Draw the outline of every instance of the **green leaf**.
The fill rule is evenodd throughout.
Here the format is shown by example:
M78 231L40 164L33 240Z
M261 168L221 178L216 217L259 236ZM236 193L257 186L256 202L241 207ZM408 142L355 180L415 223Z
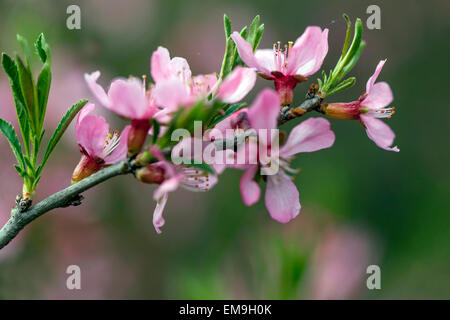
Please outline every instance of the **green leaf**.
M215 174L215 172L208 164L204 163L195 163L193 159L183 158L173 158L172 161L178 163L182 162L181 163L187 166L195 167L209 173L214 174Z
M50 49L47 43L43 34L41 33L38 38L35 44L36 49L39 56L42 62L45 63L48 61L46 60L50 60Z
M325 97L331 96L331 95L347 89L353 86L356 82L356 78L355 77L351 77L347 79L338 84L336 87L331 90L327 92Z
M51 72L51 68L49 63L45 63L38 78L37 85L38 107L39 127L39 131L42 130L43 125L45 117L48 99L51 83L51 79L52 77Z
M5 137L8 141L15 156L17 160L19 166L22 171L25 172L26 167L24 158L21 145L13 127L10 123L1 118L0 119L0 129Z
M229 18L225 13L224 15L224 27L226 39L228 39L230 36L232 32L232 27L231 22Z
M251 45L252 43L252 47L254 47L254 44L256 39L260 21L260 17L258 14L253 20L251 24L249 29L248 36L246 39Z
M254 52L257 48L261 40L262 36L264 32L264 24L261 24L258 29L257 32L255 40L253 46L253 50Z
M16 54L16 60L17 62L19 79L25 103L28 108L31 120L32 128L34 129L36 124L34 120L33 114L34 108L34 83L32 77L31 71L24 64L21 58Z
M214 126L218 123L225 119L231 115L235 112L247 106L247 103L238 103L240 104L235 104L230 106L226 111L224 115L219 115L219 116L214 118L209 125L209 127L213 127Z
M87 102L88 101L84 99L73 105L69 110L68 110L59 123L48 143L42 162L37 171L36 177L39 177L42 170L51 154L61 138L64 133L74 118Z
M344 13L343 16L347 24L346 36L345 39L344 43L341 57L344 57L347 51L348 47L350 43L351 29L351 22L347 14Z
M342 73L342 77L346 75L355 65L359 59L360 56L366 44L366 42L362 40L358 49L352 58L343 69Z
M18 68L14 60L10 56L3 52L2 57L2 66L10 81L10 85L15 105L16 111L17 116L22 136L24 143L26 153L28 154L29 150L30 133L31 123L29 111L26 107L25 100L22 93Z
M20 35L18 33L16 36L20 46L21 46L23 53L24 51L25 56L25 60L27 68L30 72L31 74L31 66L32 56L30 48L27 40Z
M160 126L159 122L154 119L152 119L153 134L152 139L152 144L155 144L156 140L157 140L160 132Z

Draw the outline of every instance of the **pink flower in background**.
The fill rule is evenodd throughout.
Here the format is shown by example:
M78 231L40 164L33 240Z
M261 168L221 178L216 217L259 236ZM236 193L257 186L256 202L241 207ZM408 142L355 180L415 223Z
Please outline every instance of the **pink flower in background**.
M253 88L256 78L256 74L254 69L238 67L220 84L215 74L199 75L193 77L188 62L183 58L177 57L171 58L168 50L163 47L159 47L152 55L151 62L151 73L152 77L155 82L154 94L157 105L166 108L168 112L174 111L181 106L189 106L201 99L207 98L210 94L214 95L217 90L217 99L227 103L234 103L239 101Z
M131 126L126 126L119 137L118 132L110 133L109 125L103 117L90 114L95 108L94 104L89 103L82 109L78 115L76 125L76 137L82 154L82 158L74 171L72 178L72 183L79 181L97 171L103 166L117 162L126 158L127 150L127 140Z
M393 101L393 95L389 85L385 82L381 82L375 83L386 61L386 59L379 62L374 73L367 82L366 87L366 92L362 94L359 100L347 103L332 103L324 106L325 114L331 117L347 119L360 119L366 130L368 137L379 147L385 150L399 152L398 146L390 147L393 143L395 135L391 128L378 118L390 118L396 110L392 107L386 107Z
M241 59L245 62L248 67L255 68L261 72L263 77L275 81L275 87L280 96L282 105L287 105L292 104L293 90L297 83L305 81L307 77L313 74L319 70L328 51L328 29L323 30L319 27L312 26L306 28L305 32L297 39L292 46L292 41L282 49L280 43L274 44L273 49L259 49L254 52L251 44L241 37L238 32L234 32L231 36L235 42Z
M316 299L350 299L355 297L358 293L367 277L366 268L373 263L375 252L372 240L368 235L360 230L347 227L334 227L323 236L322 240L317 249L311 267L312 272L311 279L311 298Z
M160 228L164 225L165 221L162 215L167 201L169 192L175 191L179 186L190 191L199 192L205 192L212 188L216 184L218 180L216 175L209 174L208 172L192 167L188 167L180 165L175 165L165 160L164 156L159 149L155 147L151 147L149 151L160 161L150 165L160 167L164 170L165 179L154 192L153 197L157 202L153 216L153 223L156 231L159 235L161 232Z
M248 164L241 167L245 170L240 183L240 189L243 201L248 206L252 205L258 201L260 196L260 188L258 183L254 180L261 165L267 169L267 184L265 196L265 204L272 218L280 222L285 223L296 217L300 211L299 193L291 178L287 173L291 174L297 172L289 167L289 163L295 154L303 152L311 152L330 147L334 143L335 137L327 120L320 118L310 118L296 126L291 132L285 144L280 148L278 153L274 152L271 140L272 134L268 134L267 141L258 131L259 143L259 150L267 147L270 167L267 162L261 163L261 155L258 156L258 164ZM245 111L241 110L240 114L245 112L250 129L265 129L269 131L277 128L277 120L280 108L279 97L273 90L265 89L258 96L253 104ZM235 120L225 120L225 124L220 122L218 126L223 130L225 126L231 126ZM238 152L246 152L246 146L242 146Z

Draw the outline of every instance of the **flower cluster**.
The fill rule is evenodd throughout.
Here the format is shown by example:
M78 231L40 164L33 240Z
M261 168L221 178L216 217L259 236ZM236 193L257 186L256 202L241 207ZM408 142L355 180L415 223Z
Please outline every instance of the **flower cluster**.
M180 57L171 57L167 48L158 47L151 56L151 83L145 78L118 78L111 83L107 91L98 83L100 71L84 75L87 84L101 105L131 122L119 134L116 130L111 134L107 120L93 114L94 104L86 104L77 117L76 135L82 156L72 176L73 184L110 164L125 160L133 166L134 174L139 181L159 185L152 194L156 204L153 217L154 227L159 234L164 223L163 212L169 193L180 187L192 191L209 191L218 181L218 177L227 168L243 170L240 187L243 202L249 206L255 204L260 198L260 185L265 183L266 187L264 198L265 204L272 218L282 223L290 221L299 214L301 207L297 187L292 181L298 171L290 166L296 154L330 148L336 139L328 120L322 118L310 118L296 125L288 135L277 128L287 120L282 116L288 114L290 119L297 118L312 110L331 118L359 120L366 130L368 137L384 150L399 151L398 147L391 147L395 136L391 129L379 119L392 116L394 107L388 107L393 98L389 85L384 82L375 83L386 60L381 61L367 83L366 90L357 101L345 103L325 103L323 99L355 83L353 79L341 80L356 62L363 47L360 22L356 23L354 40L350 45L347 32L343 53L334 70L316 85L311 86L305 101L307 107L293 105L295 87L320 69L328 51L328 30L315 26L308 27L298 39L283 46L277 41L271 49L257 49L263 29L258 16L248 30L231 33L231 24L225 16L225 31L227 38L227 49L220 73L193 75L187 60ZM197 144L213 148L217 159L225 161L206 164L203 155L175 152L183 147ZM243 100L254 87L257 75L272 82L275 90L268 88L263 89L249 106ZM194 121L201 121L201 130L208 130L199 138L185 137L180 141L173 137L178 129L193 133ZM228 138L218 139L217 131Z

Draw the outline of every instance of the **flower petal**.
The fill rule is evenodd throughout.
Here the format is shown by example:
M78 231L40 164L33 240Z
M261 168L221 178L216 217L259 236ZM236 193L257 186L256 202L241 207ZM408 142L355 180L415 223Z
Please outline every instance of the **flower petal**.
M110 108L112 103L102 86L100 86L97 82L97 81L100 76L100 71L96 71L92 73L84 75L85 79L86 83L87 81L88 86L94 95L100 102L104 107Z
M169 78L171 74L169 65L170 63L170 55L168 49L163 47L159 46L157 50L153 52L151 59L151 74L154 81L155 82L161 81Z
M361 103L362 106L366 106L373 110L377 110L382 108L390 104L393 100L393 95L390 86L385 82L378 82L372 86L369 94L365 97Z
M270 89L265 89L260 92L253 103L249 108L248 113L248 117L250 121L252 128L257 129L275 129L277 126L277 120L279 115L280 109L280 99L278 95L274 90Z
M369 94L382 69L387 59L383 60L381 60L378 64L373 75L369 78L366 84L366 93Z
M246 170L242 176L240 182L240 190L243 201L245 205L250 206L254 204L259 200L260 194L260 188L257 182L253 180L258 169L258 165L251 165Z
M80 124L86 115L87 115L93 111L94 111L95 107L96 106L92 103L87 103L78 114L77 118L76 127L76 131L78 131Z
M259 66L268 70L269 71L280 71L275 64L274 50L272 49L257 49L254 54L256 60ZM284 61L284 56L282 55L278 57L282 60L280 64L281 65L283 65Z
M177 175L175 176L165 180L154 192L153 196L154 200L156 200L163 196L165 194L169 192L175 191L178 187L180 182L183 178L183 175Z
M253 50L251 44L244 39L242 37L238 32L234 32L231 36L235 43L240 57L246 64L247 66L251 68L255 68L269 75L271 70L269 70L260 64L253 53Z
M299 193L294 183L284 173L279 173L272 176L267 176L267 184L265 196L265 204L272 218L281 223L287 223L299 214L301 207L299 200Z
M85 114L79 122L77 127L76 133L76 137L79 144L84 148L91 158L99 157L101 158L104 147L105 142L109 132L109 125L106 120L102 117L91 114Z
M165 224L165 221L163 217L163 213L168 197L168 193L165 193L157 200L157 204L154 211L153 216L153 224L155 229L158 234L160 234L163 232L159 229Z
M247 95L249 91L253 88L256 80L256 75L255 70L251 68L237 67L225 78L224 82L220 85L217 98L222 101L229 104L238 102Z
M302 122L294 128L292 129L286 142L280 149L280 156L285 157L289 157L298 153L305 152L311 152L330 147L332 146L335 140L335 135L330 129L330 124L328 120L321 118L311 118Z
M361 115L360 117L362 121L366 127L366 132L369 138L374 141L376 145L383 149L390 151L399 152L400 150L396 147L390 147L393 143L395 136L394 132L392 130L389 126L379 119L373 117L369 115Z
M185 105L189 105L192 100L189 92L189 88L178 79L172 79L164 81L155 84L153 92L155 101L157 105L169 109L169 111L174 111L180 106Z
M120 140L117 146L111 154L104 158L105 164L112 164L125 159L127 155L128 147L128 135L131 128L131 126L127 125L123 130L120 136Z
M136 78L130 78L128 79L118 79L113 81L108 92L108 95L112 103L108 108L120 115L132 119L146 119L151 116L153 109L147 102L147 100L144 89L140 80Z
M287 65L287 74L292 75L296 74L307 77L313 74L319 70L328 51L328 29L323 30L319 27L315 26L311 26L306 28L304 32L296 41L290 50Z

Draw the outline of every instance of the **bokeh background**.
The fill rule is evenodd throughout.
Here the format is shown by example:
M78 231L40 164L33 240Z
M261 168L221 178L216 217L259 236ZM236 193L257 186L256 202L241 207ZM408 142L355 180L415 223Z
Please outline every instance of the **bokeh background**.
M262 202L247 208L241 201L238 185L241 172L230 170L221 176L220 183L206 195L179 191L171 195L165 212L166 224L161 235L157 235L152 226L153 187L137 183L132 177L118 177L86 193L83 206L56 210L43 216L29 226L0 255L0 299L96 298L157 299L316 299L356 299L450 298L449 111L446 94L449 89L450 5L448 1L230 1L176 1L168 0L24 1L2 0L0 4L0 49L11 54L19 49L14 37L19 33L32 41L43 31L53 51L53 79L46 125L48 133L52 131L67 108L81 98L92 98L83 80L83 73L102 70L101 82L106 86L113 77L148 74L151 53L160 45L168 47L172 55L187 57L194 74L219 71L224 45L222 15L227 12L233 23L233 30L239 30L258 13L267 27L260 47L271 47L273 42L295 40L309 24L330 28L329 42L330 50L323 66L325 70L332 68L340 52L345 30L342 13L367 20L366 8L372 3L381 7L381 30L363 30L367 46L353 73L359 81L352 89L332 97L332 101L350 101L358 97L379 60L389 58L379 79L389 82L394 92L397 114L387 122L396 131L400 153L386 152L374 146L356 122L331 120L337 139L333 148L299 156L293 165L302 169L296 180L300 193L303 211L293 222L283 225L271 220ZM45 170L36 195L37 201L68 185L72 171L80 157L71 127ZM0 140L0 221L3 225L21 188L6 141L2 136ZM14 109L5 74L0 72L0 116L14 122ZM81 30L67 30L66 9L69 4L79 4L82 13ZM66 289L66 268L73 264L81 267L82 290ZM373 263L381 267L381 290L368 290L366 268ZM115 127L122 128L123 122L98 106L97 112L107 117ZM296 88L295 101L301 101L308 85ZM250 100L258 90L271 84L260 78Z

